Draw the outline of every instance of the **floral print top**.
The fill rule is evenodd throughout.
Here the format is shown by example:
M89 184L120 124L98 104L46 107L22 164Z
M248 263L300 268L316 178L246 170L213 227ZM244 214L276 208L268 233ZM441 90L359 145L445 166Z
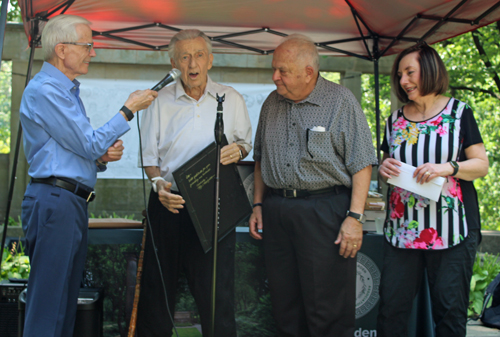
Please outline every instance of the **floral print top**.
M445 181L439 201L434 201L393 185L388 196L388 214L384 229L384 234L387 240L395 247L407 249L444 249L452 247L462 242L469 232L462 191L462 181L449 175ZM451 98L445 108L437 115L425 121L415 122L406 119L403 113L403 108L396 111L388 118L385 130L386 134L381 149L392 157L415 167L427 162L440 163L463 160L464 139L466 139L465 146L482 142L472 111L466 104L455 99ZM471 125L474 131L470 133Z

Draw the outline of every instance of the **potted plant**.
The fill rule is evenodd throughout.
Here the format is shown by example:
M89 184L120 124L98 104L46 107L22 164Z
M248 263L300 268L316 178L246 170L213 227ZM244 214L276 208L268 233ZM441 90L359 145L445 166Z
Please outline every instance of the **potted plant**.
M2 259L0 274L0 280L7 280L12 278L19 279L28 279L29 275L30 269L29 257L24 254L24 249L21 240L17 242L13 242L11 250L4 248Z

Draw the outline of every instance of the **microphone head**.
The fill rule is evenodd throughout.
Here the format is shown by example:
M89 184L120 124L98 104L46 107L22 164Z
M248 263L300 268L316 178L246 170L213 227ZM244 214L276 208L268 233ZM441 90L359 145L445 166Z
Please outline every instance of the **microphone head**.
M170 74L172 77L175 82L181 75L181 71L179 69L175 68L173 68L170 72Z
M158 83L152 88L152 90L157 91L161 90L164 87L170 83L175 81L180 77L181 73L181 71L177 69L174 68Z

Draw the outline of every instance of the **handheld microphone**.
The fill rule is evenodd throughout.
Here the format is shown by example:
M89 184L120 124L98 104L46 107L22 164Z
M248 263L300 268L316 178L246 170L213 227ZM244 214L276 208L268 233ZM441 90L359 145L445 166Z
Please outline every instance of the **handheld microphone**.
M175 81L179 78L181 74L180 70L174 68L158 83L150 90L159 91L164 87L170 83Z

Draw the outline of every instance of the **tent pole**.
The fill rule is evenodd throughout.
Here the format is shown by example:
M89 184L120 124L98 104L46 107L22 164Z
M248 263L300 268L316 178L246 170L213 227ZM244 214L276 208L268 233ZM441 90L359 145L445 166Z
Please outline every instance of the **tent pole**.
M380 151L380 141L381 137L380 132L380 105L379 101L380 97L379 64L378 58L374 60L374 71L375 93L375 102L376 124L376 150L377 158L379 165L381 164ZM377 185L379 194L381 191L381 185L380 178L378 178L378 183Z
M7 232L7 229L14 190L16 175L18 161L21 143L22 135L22 127L20 119L19 121L18 130L13 162L11 178L6 210L5 216L4 229L0 249L0 264L2 260L3 250L5 244ZM31 47L29 60L26 78L25 87L27 86L31 78L32 64L33 66L35 48L36 44L35 41L35 37L32 36L30 43Z
M377 158L380 163L380 105L379 101L380 97L379 64L378 60L374 60L374 70L375 92L375 102L376 124L376 136L377 140L376 144L377 148Z
M4 37L6 29L7 17L8 4L9 4L8 0L2 0L2 4L0 18L0 69L1 67L1 56L3 51Z
M381 56L379 48L379 36L375 35L373 39L373 52L374 74L375 98L376 127L376 152L378 164L379 165L381 164L380 151L380 102L379 104L380 97L379 64L379 60ZM377 174L377 187L379 194L382 191L380 178Z

